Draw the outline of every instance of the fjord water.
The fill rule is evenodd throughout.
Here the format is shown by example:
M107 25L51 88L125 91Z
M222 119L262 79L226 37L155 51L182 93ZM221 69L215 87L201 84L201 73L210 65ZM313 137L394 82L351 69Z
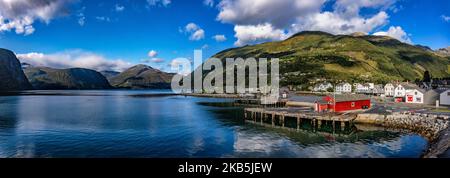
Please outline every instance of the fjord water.
M427 145L427 141L419 135L382 130L358 131L346 136L330 137L308 131L291 131L257 126L243 122L243 109L226 104L215 104L232 101L228 99L201 98L166 95L170 91L141 91L111 90L109 91L34 91L4 96L0 96L0 157L142 157L146 158L159 157L298 157L419 157Z

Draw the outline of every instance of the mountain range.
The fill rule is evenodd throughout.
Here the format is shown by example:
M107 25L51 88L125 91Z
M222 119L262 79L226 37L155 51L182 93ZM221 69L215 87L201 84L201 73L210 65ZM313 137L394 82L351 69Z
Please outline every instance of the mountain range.
M220 52L213 56L220 59L233 58L280 58L281 85L297 85L303 87L308 87L319 81L326 79L332 82L346 81L351 82L367 82L386 83L392 81L410 81L421 79L425 71L429 71L433 78L440 78L449 77L450 47L434 51L428 47L419 45L413 45L385 36L373 36L362 33L356 33L348 35L333 35L328 33L316 31L303 31L283 41L271 42L228 49ZM170 88L171 80L174 74L164 72L146 65L136 65L122 72L110 71L103 71L99 72L87 69L76 68L70 69L54 69L46 67L36 67L25 63L21 65L13 52L0 48L0 90L51 89L94 89L117 88L139 89L148 88ZM207 75L209 71L205 71L203 75Z

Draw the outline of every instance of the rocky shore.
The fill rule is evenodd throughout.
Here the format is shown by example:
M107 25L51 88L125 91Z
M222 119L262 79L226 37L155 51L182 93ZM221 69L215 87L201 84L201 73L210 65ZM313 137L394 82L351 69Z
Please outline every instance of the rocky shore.
M431 141L429 148L426 152L422 157L425 158L437 158L443 154L448 150L450 149L450 128L447 128L439 133L438 137L435 140Z
M412 131L421 135L429 139L430 142L429 147L422 157L427 158L435 158L442 154L450 148L450 116L445 116L430 114L425 114L409 113L393 113L388 115L376 114L358 114L354 122L362 124L372 124L379 125L384 127L393 128L406 129Z
M371 124L382 125L380 126L395 128L403 129L407 129L420 134L432 140L436 139L441 131L447 129L450 123L450 116L442 116L430 114L426 114L410 113L404 112L406 113L394 113L386 115L380 114L358 114L354 122L356 123Z

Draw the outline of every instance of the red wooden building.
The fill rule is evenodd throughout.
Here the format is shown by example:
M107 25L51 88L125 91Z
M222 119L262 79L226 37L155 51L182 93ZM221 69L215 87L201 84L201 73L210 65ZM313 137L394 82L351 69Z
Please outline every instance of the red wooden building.
M371 105L371 103L370 98L364 95L345 94L347 95L336 95L335 98L332 96L326 96L320 101L316 102L316 105L315 110L318 112L323 112L327 111L331 112L335 111L336 112L342 112L358 110L370 109Z

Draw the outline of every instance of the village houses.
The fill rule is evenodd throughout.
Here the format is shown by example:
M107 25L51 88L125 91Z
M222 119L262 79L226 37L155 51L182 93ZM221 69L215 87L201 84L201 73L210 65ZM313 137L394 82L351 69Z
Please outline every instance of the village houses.
M341 83L337 85L336 86L336 92L339 93L351 93L352 91L352 85L348 83Z
M314 92L325 92L329 90L329 89L333 89L333 85L331 83L327 82L323 83L316 84L314 88L313 89Z
M385 85L384 88L384 93L385 91L384 95L387 97L393 97L395 92L395 88L397 88L391 83L389 83Z

